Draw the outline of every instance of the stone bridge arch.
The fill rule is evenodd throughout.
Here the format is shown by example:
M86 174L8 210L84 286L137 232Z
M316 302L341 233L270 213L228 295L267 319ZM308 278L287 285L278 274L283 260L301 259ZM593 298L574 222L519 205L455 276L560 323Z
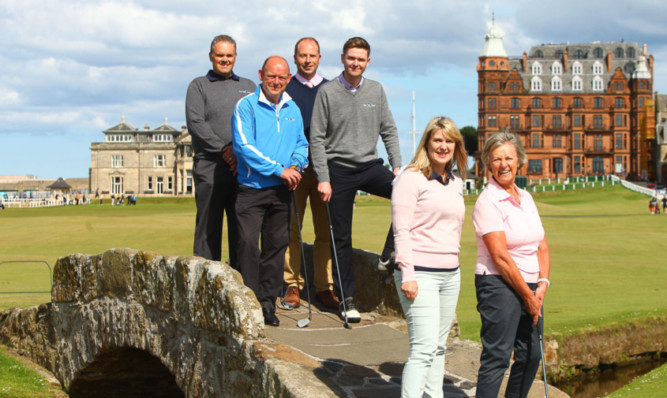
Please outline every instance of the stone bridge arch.
M172 375L174 383L186 397L249 396L296 397L309 395L310 388L321 389L321 382L305 371L298 387L282 382L282 372L288 372L279 359L267 357L264 348L272 344L265 340L261 309L252 291L245 287L239 274L226 265L196 257L164 257L156 253L124 249L113 249L98 255L75 254L59 259L55 267L51 303L25 309L16 309L0 312L0 339L52 372L66 389L74 393L97 375L115 361L131 360L148 369L161 370L155 359Z

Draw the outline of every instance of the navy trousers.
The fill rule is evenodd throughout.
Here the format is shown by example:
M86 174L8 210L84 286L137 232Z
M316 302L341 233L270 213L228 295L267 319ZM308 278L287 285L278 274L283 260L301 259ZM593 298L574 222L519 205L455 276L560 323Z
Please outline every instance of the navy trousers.
M498 275L475 275L476 292L478 303L477 307L482 323L480 335L483 346L479 371L476 398L497 398L504 374L509 365L512 352L514 350L514 362L511 369L506 391L505 397L527 397L538 369L541 356L538 335L543 333L543 322L541 317L537 326L532 326L532 319L526 311L523 301L515 291ZM536 291L536 284L528 283L531 290Z
M390 199L392 191L393 172L383 166L382 159L374 161L355 167L347 167L330 161L328 165L332 195L330 201L331 222L333 227L335 245L340 271L340 278L343 286L339 286L338 271L334 265L332 269L335 290L337 295L341 299L341 289L345 298L354 297L355 287L352 248L352 225L354 202L357 191L361 190L371 194ZM394 241L392 229L390 225L383 253L389 253L394 250Z

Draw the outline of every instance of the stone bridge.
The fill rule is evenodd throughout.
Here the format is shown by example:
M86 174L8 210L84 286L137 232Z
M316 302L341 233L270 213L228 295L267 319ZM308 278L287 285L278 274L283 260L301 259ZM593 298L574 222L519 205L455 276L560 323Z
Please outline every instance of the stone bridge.
M320 391L329 389L311 372L291 365L274 354L281 351L281 347L265 338L261 309L252 291L245 287L239 274L226 265L196 257L163 257L156 253L122 249L113 249L99 255L75 254L59 259L54 270L51 303L25 309L14 309L0 312L0 340L53 373L72 397L104 396L113 397L211 397L215 396L282 397L302 397L323 396Z

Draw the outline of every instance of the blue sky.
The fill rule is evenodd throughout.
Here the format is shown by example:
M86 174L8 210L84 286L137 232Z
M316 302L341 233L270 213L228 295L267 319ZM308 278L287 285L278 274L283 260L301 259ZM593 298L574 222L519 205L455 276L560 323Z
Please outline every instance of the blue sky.
M29 174L42 178L87 177L90 163L90 143L103 140L101 131L118 123L122 117L138 127L161 125L167 117L171 125L179 129L184 123L184 95L190 81L210 69L207 52L212 37L221 33L231 34L238 42L237 74L257 81L257 70L268 55L279 54L291 61L295 41L303 36L315 36L320 42L323 55L320 72L330 78L341 72L340 54L343 41L352 36L364 36L372 46L371 61L365 76L383 82L398 129L405 163L412 152L412 90L416 93L418 134L432 116L448 115L460 126L476 125L477 60L494 12L496 25L503 32L505 48L510 56L519 56L534 44L624 41L648 45L648 52L655 57L654 91L667 93L667 3L651 1L583 1L561 0L553 9L534 1L404 1L300 0L279 5L269 1L237 1L113 0L109 1L57 0L0 0L0 175Z

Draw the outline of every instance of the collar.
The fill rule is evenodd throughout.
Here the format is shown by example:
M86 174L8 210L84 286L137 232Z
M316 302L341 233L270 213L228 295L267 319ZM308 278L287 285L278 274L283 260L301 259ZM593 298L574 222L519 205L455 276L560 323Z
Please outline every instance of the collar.
M436 172L432 170L432 176L429 180L435 180L446 186L449 184L450 180L453 180L454 178L453 174L448 170L446 171L446 175L444 178Z
M323 78L322 76L316 73L313 77L313 78L309 80L302 76L298 73L297 72L294 76L295 79L306 86L308 82L309 83L314 87L322 83L324 79Z
M207 77L209 81L213 82L218 81L222 81L231 79L232 80L239 81L241 77L237 76L233 71L231 77L227 78L221 76L217 74L212 70L209 70L206 76Z
M258 91L258 101L266 104L278 110L280 110L286 103L292 99L287 92L283 91L278 104L276 104L268 100L264 93L262 89L262 83L256 88L256 94Z
M364 81L364 77L362 76L360 81L358 85L357 86L353 86L344 78L344 74L342 71L341 73L338 77L338 79L345 89L346 89L352 92L356 92L362 85Z
M509 200L514 203L516 203L513 196L506 191L495 179L492 175L487 186L487 188L496 200L501 201ZM520 201L523 197L525 191L515 186L519 195Z

